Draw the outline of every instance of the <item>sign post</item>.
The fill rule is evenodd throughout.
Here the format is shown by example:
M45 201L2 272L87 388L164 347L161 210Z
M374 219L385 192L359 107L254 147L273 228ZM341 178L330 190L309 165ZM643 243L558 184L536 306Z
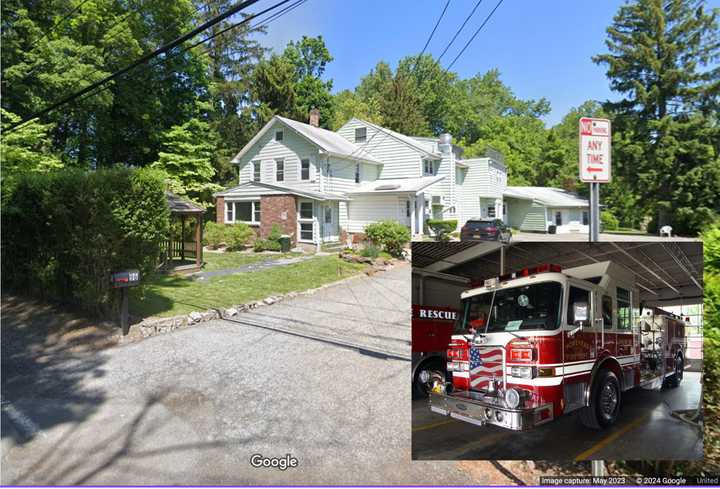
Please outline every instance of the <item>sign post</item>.
M600 229L600 183L608 183L611 179L611 124L609 120L603 119L582 117L579 121L579 173L581 181L589 183L590 187L590 206L589 241L598 241Z
M116 272L111 274L110 281L112 287L120 290L120 325L124 336L129 333L129 302L128 287L137 286L140 282L140 272L137 270L128 270L126 271Z

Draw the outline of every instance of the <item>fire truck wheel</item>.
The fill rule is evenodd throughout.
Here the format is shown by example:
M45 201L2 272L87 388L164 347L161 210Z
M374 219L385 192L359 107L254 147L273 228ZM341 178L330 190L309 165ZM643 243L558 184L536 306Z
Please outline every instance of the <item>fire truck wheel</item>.
M619 382L616 375L610 370L604 369L597 373L599 374L593 385L591 393L590 406L581 409L579 414L582 424L589 428L598 429L609 427L616 421L619 412L621 401L621 394Z
M413 381L413 397L418 399L427 398L432 388L434 381L445 382L446 374L439 360L431 360L424 364L421 364L417 369ZM422 377L424 377L427 376L428 380L424 382ZM422 372L426 372L426 375L422 375Z
M674 374L668 377L665 384L669 387L674 388L678 387L683 378L684 368L684 363L683 359L681 355L677 355L675 359L675 367Z

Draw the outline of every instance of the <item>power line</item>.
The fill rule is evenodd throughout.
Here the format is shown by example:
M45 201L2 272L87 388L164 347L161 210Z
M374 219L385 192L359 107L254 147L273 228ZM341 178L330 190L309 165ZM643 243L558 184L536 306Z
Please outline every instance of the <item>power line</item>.
M228 31L237 28L277 7L286 2L282 2L255 14L253 14L234 24L214 34L180 50L160 60L156 66L199 46ZM309 0L296 0L294 3L271 15L256 25L251 28L253 29L262 28L298 7ZM96 95L113 87L111 85L107 85L83 96L77 101L81 101ZM170 73L169 75L161 79L161 81L168 81L175 73ZM206 49L197 54L209 54L212 49Z
M90 0L84 0L57 22L53 24L53 26L37 41L30 47L31 51L35 46L35 45L46 38L52 33L62 24L67 20L75 13L81 9L83 5Z
M484 27L495 12L503 2L505 0L499 0L495 7L493 9L488 15L478 29L474 33L462 49L458 54L448 66L444 72L448 72L455 63L462 55L478 34Z
M470 13L466 18L451 40L437 59L438 64L442 58L446 53L451 46L462 31L467 23L474 14L477 9L482 2L482 0L478 0Z
M447 1L441 13L441 14L436 22L434 27L431 32L421 52L416 59L412 72L416 70L420 59L425 52L439 25L447 10L451 0L447 0Z
M148 54L143 56L124 68L115 72L99 81L94 82L82 89L60 100L22 120L10 125L6 131L10 132L19 126L26 123L76 99L113 80L160 55L165 53L178 46L202 32L246 8L258 2L260 0L245 0L228 9L227 11L211 19L187 33L168 43ZM280 6L291 0L284 0L261 12L264 13Z

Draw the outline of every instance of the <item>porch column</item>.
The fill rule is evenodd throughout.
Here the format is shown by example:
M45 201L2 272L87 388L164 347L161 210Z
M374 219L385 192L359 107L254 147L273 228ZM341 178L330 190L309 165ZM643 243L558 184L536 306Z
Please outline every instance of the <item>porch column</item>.
M411 237L414 237L416 234L416 198L417 197L413 196L410 199L411 203L410 207L411 211L411 217L410 215L411 225Z
M199 213L196 216L195 242L196 246L196 266L199 267L202 265L203 259L202 230L203 226L203 214Z
M180 239L181 245L181 261L184 262L185 256L185 243L184 239L185 221L185 214L181 215L181 241Z

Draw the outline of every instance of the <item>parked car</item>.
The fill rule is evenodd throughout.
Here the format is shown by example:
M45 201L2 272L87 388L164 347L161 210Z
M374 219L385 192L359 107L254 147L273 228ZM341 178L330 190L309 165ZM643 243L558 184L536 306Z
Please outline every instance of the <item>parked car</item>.
M501 241L506 243L510 241L512 233L510 229L503 221L498 219L492 220L479 220L471 219L462 227L460 237L461 241L477 240L488 241Z

